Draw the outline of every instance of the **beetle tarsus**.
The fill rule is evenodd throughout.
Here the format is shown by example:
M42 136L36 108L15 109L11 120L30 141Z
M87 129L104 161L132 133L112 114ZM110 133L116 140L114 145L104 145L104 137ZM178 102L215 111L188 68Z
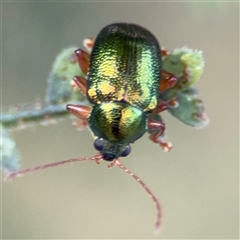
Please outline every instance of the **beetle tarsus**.
M163 150L165 152L169 152L172 148L173 147L172 143L166 140L165 137L161 136L161 135L157 137L155 137L157 136L153 134L149 136L149 139L155 143L159 144Z
M165 125L164 123L151 118L149 118L148 121L148 129L150 132L154 132L151 135L151 136L153 139L157 139L160 135L161 136L165 129Z
M159 144L162 148L164 152L169 152L172 148L172 143L167 141L164 136L163 134L165 129L165 125L163 122L150 118L148 121L148 129L150 133L149 139L155 143Z
M161 50L161 56L164 57L168 56L169 55L169 51L167 49L163 48Z
M86 38L88 39L84 39L83 44L83 45L88 52L90 53L92 50L94 42L94 38Z
M86 127L88 126L88 122L87 119L75 119L77 120L73 121L73 125L79 130L81 131L82 130Z
M170 99L167 103L168 107L171 108L177 108L179 106L179 102L178 98L174 98Z
M172 87L177 83L178 79L175 75L164 70L163 69L161 73L160 84L160 92L163 92Z
M175 108L179 106L179 103L178 98L173 98L167 101L161 101L163 100L159 101L159 102L156 108L152 113L152 114L156 114L166 110L169 108Z

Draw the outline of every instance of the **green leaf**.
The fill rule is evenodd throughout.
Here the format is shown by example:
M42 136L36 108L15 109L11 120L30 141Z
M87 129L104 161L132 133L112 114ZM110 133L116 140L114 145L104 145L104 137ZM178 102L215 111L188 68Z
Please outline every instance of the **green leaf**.
M80 69L74 51L79 47L70 47L63 50L56 58L49 76L48 81L48 85L47 92L46 101L48 105L55 104L64 104L62 103L81 101L85 99L86 97L82 95L79 89L74 89L71 84L71 82L74 76L84 76Z
M202 128L208 125L209 121L209 119L206 114L204 106L202 100L198 99L196 95L185 93L179 91L176 95L180 105L175 108L169 108L168 111L179 120L187 125L198 128Z
M19 165L19 156L15 143L12 138L10 132L5 128L1 126L0 125L1 131L1 135L2 137L0 145L0 150L1 154L0 159L0 165L4 172L10 172L18 170L20 166Z
M184 91L186 90L196 82L201 76L203 72L204 68L204 61L203 56L201 51L194 50L183 47L184 48L176 49L165 58L163 62L163 68L164 70L173 74L180 79L173 89L178 90Z

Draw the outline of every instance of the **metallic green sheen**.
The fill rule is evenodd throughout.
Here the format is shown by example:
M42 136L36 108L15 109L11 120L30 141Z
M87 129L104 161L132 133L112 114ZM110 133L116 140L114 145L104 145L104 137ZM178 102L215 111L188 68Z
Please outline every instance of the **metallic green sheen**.
M146 112L150 112L155 109L158 101L158 96L160 75L162 64L160 48L156 39L148 30L137 25L131 24L120 23L109 25L102 29L95 41L91 56L88 77L88 97L91 102L99 104L103 102L116 102L123 101Z
M99 105L94 105L90 115L89 120L90 127L95 135L99 137L107 140L113 143L131 143L142 136L147 130L147 119L146 114L137 108L133 107L126 103L114 103L108 102L110 103L103 103Z

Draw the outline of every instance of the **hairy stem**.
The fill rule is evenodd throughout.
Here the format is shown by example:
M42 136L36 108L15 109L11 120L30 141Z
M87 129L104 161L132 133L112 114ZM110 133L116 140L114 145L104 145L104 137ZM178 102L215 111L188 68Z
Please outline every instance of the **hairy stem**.
M55 119L59 117L62 117L69 114L69 112L67 111L65 106L55 105L50 105L43 108L39 109L26 110L17 112L13 114L3 113L2 114L1 119L1 123L4 127L9 128L18 127L22 125L39 122L46 121L50 120L54 118Z

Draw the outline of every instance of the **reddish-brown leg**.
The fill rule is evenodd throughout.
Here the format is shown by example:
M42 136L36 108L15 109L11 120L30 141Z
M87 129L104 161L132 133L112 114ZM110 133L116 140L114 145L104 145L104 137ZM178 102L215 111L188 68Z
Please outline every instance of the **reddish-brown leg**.
M154 140L158 138L160 136L161 136L165 129L165 125L164 123L151 118L149 118L148 121L148 131L151 132L150 139L155 142Z
M178 99L177 98L173 98L167 101L164 101L160 100L156 108L152 113L152 114L156 114L166 110L169 108L173 108L178 107L179 103Z
M75 76L73 79L73 80L83 94L86 95L87 89L87 79L84 78L79 76Z
M68 104L67 106L67 110L79 118L84 120L88 120L87 119L91 111L91 108L88 106L78 105Z
M178 79L175 75L164 70L163 69L161 73L160 84L160 92L163 92L172 87L177 83Z
M168 108L168 104L166 102L160 101L159 102L156 108L153 112L153 114L156 114L166 110Z
M160 134L160 136L156 138L155 136L151 135L150 135L149 139L153 141L155 143L159 144L162 148L164 152L169 152L172 148L173 147L171 142L167 141L165 137L162 137Z
M169 55L169 51L168 51L164 48L162 48L161 51L161 56L164 57L168 56Z
M153 116L148 119L148 130L150 134L149 139L155 143L159 144L162 148L164 152L167 152L171 150L172 149L172 145L171 142L166 141L166 140L163 133L164 133L165 128L165 124L162 122L155 119L153 118L157 116L158 115L151 115Z
M166 103L169 109L170 108L175 108L179 106L179 101L177 97L173 98L167 101Z
M94 38L87 38L89 39L84 39L83 44L83 45L88 52L91 52L93 47L94 42Z
M81 49L79 49L75 51L80 68L85 75L87 74L88 70L90 57L89 53L86 52Z
M88 120L86 119L77 119L73 121L73 125L79 130L81 131L82 130L86 127L88 126Z
M87 80L84 78L79 76L75 76L73 79L74 83L72 84L74 87L78 87L84 96L85 95L86 95L87 88L86 84L87 86ZM76 126L77 129L80 130L84 129L88 124L88 122L87 118L82 118L78 119L74 121L73 120L73 125ZM81 110L81 114L82 116L82 112ZM78 117L80 116L78 115L77 115ZM68 110L71 111L73 110Z
M169 108L173 108L178 107L179 103L177 98L173 98L167 101L161 101L163 100L159 101L159 102L156 108L153 112L153 114L156 114L166 110Z

